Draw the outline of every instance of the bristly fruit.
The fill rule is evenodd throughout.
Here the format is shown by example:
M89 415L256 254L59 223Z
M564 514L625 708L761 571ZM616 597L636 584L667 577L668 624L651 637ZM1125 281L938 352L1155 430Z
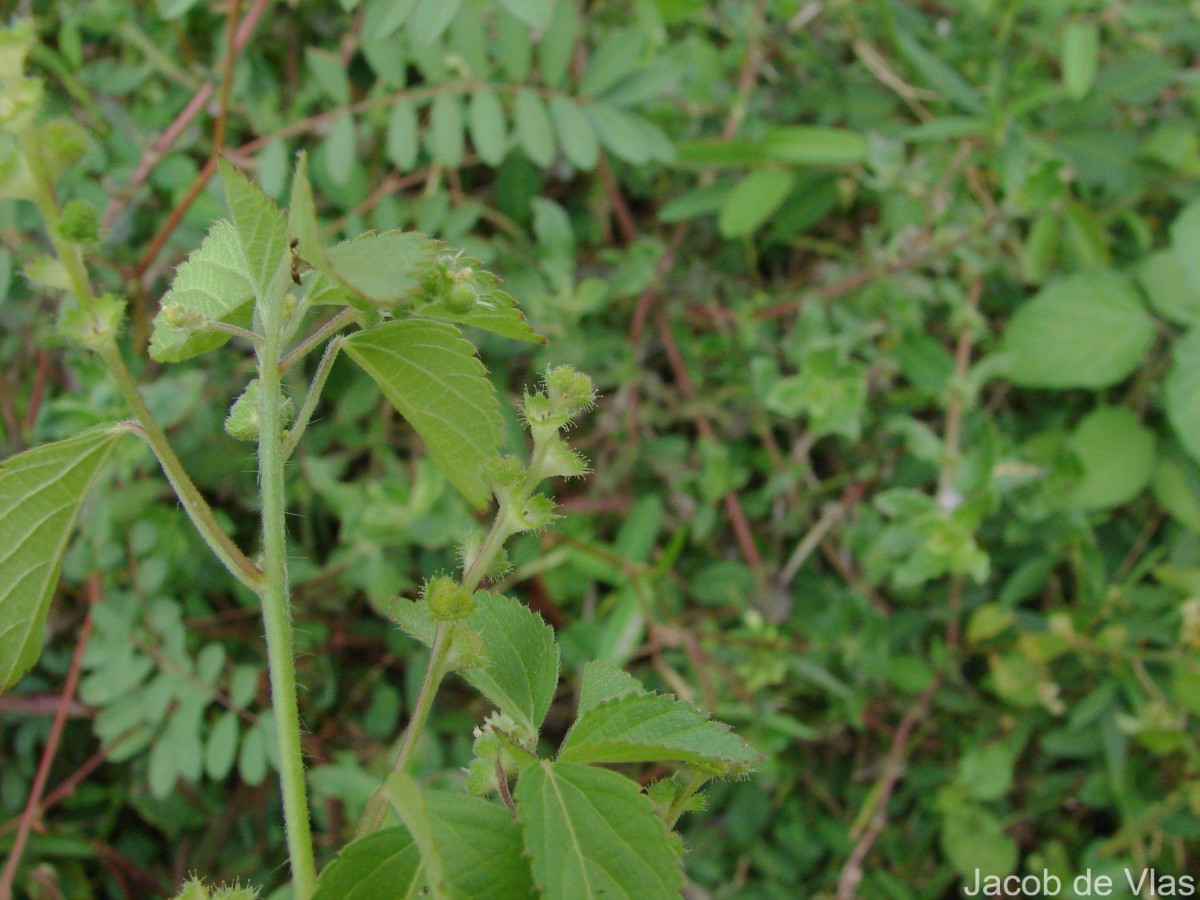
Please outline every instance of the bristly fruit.
M423 594L431 614L434 618L445 621L454 621L466 617L474 608L474 601L470 591L448 576L439 576L426 583Z

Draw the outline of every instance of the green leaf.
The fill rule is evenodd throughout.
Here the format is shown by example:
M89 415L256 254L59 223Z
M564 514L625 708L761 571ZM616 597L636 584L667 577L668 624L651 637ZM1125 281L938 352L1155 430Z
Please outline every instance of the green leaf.
M1069 24L1063 32L1061 54L1063 83L1068 95L1075 100L1080 100L1088 94L1094 84L1098 67L1100 40L1099 28L1094 21L1077 21Z
M58 581L60 565L84 499L123 430L108 427L92 429L68 439L40 446L10 458L0 465L0 691L6 690L31 668L40 654L47 612Z
M436 41L450 24L462 4L462 0L419 0L409 25L409 33L415 45L427 45Z
M661 222L670 223L689 220L716 212L722 207L732 188L730 182L717 182L680 195L668 202L659 210L658 218Z
M531 869L524 858L520 826L506 809L481 798L419 789L407 773L397 772L387 782L388 796L420 849L421 859L433 897L455 900L523 900L533 894Z
M417 113L412 103L406 99L394 105L389 115L386 137L387 158L402 172L409 172L415 167L419 150L419 129Z
M1180 450L1173 446L1168 446L1159 460L1154 473L1151 486L1155 500L1176 520L1193 531L1200 532L1200 468Z
M356 159L355 133L353 117L347 114L339 117L335 122L324 142L324 156L326 172L333 183L340 187L348 183L353 172Z
M726 238L742 237L752 234L778 209L795 185L796 177L792 171L780 169L760 169L749 174L730 191L721 208L718 220L718 227L721 234Z
M598 96L615 85L635 68L640 60L644 37L640 30L631 28L616 31L609 36L591 56L580 82L580 93L584 96Z
M313 900L375 900L382 897L405 897L413 895L418 886L421 873L420 854L408 830L402 826L378 831L352 842L344 847L337 856L321 873Z
M482 476L482 469L498 452L502 422L494 388L472 346L453 325L408 318L354 334L344 343L344 351L377 382L385 396L419 433L438 467L471 504L484 508L490 495Z
M550 24L552 12L555 4L555 0L499 0L500 4L507 9L514 15L535 29L544 29Z
M592 102L584 107L584 112L595 129L602 145L617 157L633 165L643 165L653 158L653 149L648 143L646 137L634 116L609 104L601 102Z
M899 50L918 71L928 85L943 94L967 112L982 115L987 111L987 107L972 85L968 82L956 71L945 63L936 55L927 50L906 32L897 32L896 41Z
M266 305L277 303L282 297L281 285L288 276L288 223L273 201L228 162L222 158L219 167L246 274L254 290L261 314L265 316L275 313Z
M599 158L599 142L591 123L578 105L566 96L556 94L549 100L549 109L563 153L567 160L578 169L588 171L594 168Z
M552 628L536 613L523 604L509 597L479 591L475 596L477 606L463 622L481 637L486 665L464 672L467 680L502 711L524 728L534 733L538 731L553 699L558 681L559 651Z
M1100 407L1089 413L1078 425L1070 439L1070 446L1083 465L1083 479L1075 488L1073 499L1084 508L1105 509L1125 504L1136 497L1148 484L1155 466L1155 435L1143 426L1131 410L1113 407Z
M428 136L430 151L435 161L452 168L458 167L461 163L464 151L463 119L461 103L458 97L445 93L437 95L432 103Z
M494 274L475 268L472 284L476 291L476 303L466 310L453 308L448 299L444 298L420 307L418 315L439 319L485 330L507 338L542 344L546 343L546 339L531 327L514 299L507 293L499 288L499 281Z
M514 113L517 138L523 150L530 160L540 167L547 167L554 161L556 149L553 128L545 105L539 96L531 90L526 89L519 92L515 102Z
M528 766L520 776L515 795L525 830L525 845L531 860L534 880L544 900L575 900L595 897L655 900L680 897L682 877L664 824L635 783L613 771L574 763L543 762Z
M311 186L307 177L307 159L301 154L293 181L287 226L295 240L298 255L328 280L349 290L371 307L389 307L410 296L419 286L421 279L436 261L437 244L423 235L413 232L369 233L330 249L325 249L316 215ZM312 291L321 286L314 284Z
M218 781L224 779L231 770L237 754L239 731L237 714L230 709L222 714L210 731L205 747L204 768L209 778Z
M1200 323L1200 291L1193 287L1186 267L1179 254L1169 248L1154 252L1144 258L1137 267L1136 276L1155 312L1174 323L1187 326Z
M581 680L580 693L577 714L577 719L605 701L618 699L633 694L643 694L645 690L640 681L614 664L604 660L592 660L585 665Z
M1172 249L1187 272L1188 281L1193 291L1200 291L1200 201L1193 201L1181 211L1172 223L1170 229Z
M1104 388L1120 382L1137 368L1154 338L1154 320L1146 313L1129 278L1112 270L1097 270L1078 273L1049 284L1016 312L1009 324L1001 345L1011 364L1010 380L1018 386L1046 388Z
M1200 329L1194 329L1175 342L1172 352L1173 362L1165 380L1165 407L1168 420L1184 447L1194 460L1200 460Z
M943 820L941 835L942 848L948 860L960 874L974 878L976 871L982 877L995 876L1004 877L1016 868L1019 852L1016 844L1005 832L1001 823L990 813L973 803L959 801L948 811Z
M568 762L617 763L667 760L685 762L704 770L722 774L747 772L762 760L762 756L724 724L711 720L701 712L668 696L649 694L632 694L599 703L582 714L568 733L559 751L559 759Z
M508 150L508 140L504 110L495 91L488 87L484 87L472 95L469 104L468 115L471 140L475 149L483 161L494 167L502 162Z
M544 31L537 47L540 62L539 67L543 83L549 88L558 88L565 82L576 41L579 28L579 15L573 2L558 2L554 4L551 22Z
M805 165L848 165L865 161L867 153L867 142L864 136L856 132L835 128L812 126L795 126L773 129L764 139L764 153L767 159L781 163Z
M349 103L351 98L351 87L346 67L343 63L340 54L310 46L305 49L306 61L318 84L330 100L342 107Z
M190 327L171 324L164 312L173 304L207 319L243 326L249 325L254 291L242 265L236 230L230 222L220 219L211 228L206 238L178 270L169 290L162 299L162 307L154 320L149 352L152 358L161 362L177 362L220 347L231 337L225 332L197 330Z

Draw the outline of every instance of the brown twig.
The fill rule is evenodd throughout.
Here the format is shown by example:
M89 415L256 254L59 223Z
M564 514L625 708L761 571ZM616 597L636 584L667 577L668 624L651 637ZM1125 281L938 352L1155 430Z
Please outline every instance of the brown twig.
M99 574L94 572L87 581L88 610L71 661L53 723L39 762L25 807L21 815L11 850L0 881L0 900L11 900L14 881L30 833L40 814L39 806L58 749L70 706L78 683L84 655L91 636L93 624L92 609L101 597Z
M23 427L27 431L32 428L36 420L42 402L46 380L50 370L51 358L49 353L45 350L40 350L37 358L36 369L29 402L24 419Z
M884 772L877 790L872 792L875 797L872 812L867 825L843 867L839 878L837 900L854 900L863 874L862 866L873 845L887 823L887 807L896 785L904 773L907 744L918 722L926 715L930 701L940 684L943 676L939 673L921 693L905 715L895 733L884 766Z

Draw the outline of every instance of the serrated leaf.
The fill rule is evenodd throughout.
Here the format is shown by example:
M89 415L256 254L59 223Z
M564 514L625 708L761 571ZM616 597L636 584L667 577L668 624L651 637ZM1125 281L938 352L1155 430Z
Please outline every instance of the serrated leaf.
M0 691L6 690L31 668L40 654L46 616L58 579L61 562L84 499L123 431L98 427L65 440L39 446L0 463Z
M228 162L222 158L219 167L245 273L254 290L260 314L270 315L276 312L265 305L280 301L282 295L279 286L281 277L286 278L288 251L288 228L286 218L273 201Z
M549 110L564 155L569 162L580 170L589 171L596 166L599 156L599 141L590 122L581 109L574 101L562 95L556 94L549 100Z
M592 660L585 665L581 680L577 717L581 717L594 707L606 701L617 699L633 694L645 693L645 689L639 680L611 662L604 660Z
M730 191L723 204L718 219L718 228L722 236L730 238L748 236L758 229L781 205L795 185L796 177L792 171L781 169L761 169L748 175Z
M550 22L555 0L499 0L500 4L531 27L535 29L545 29Z
M415 166L419 150L418 134L419 130L418 119L415 108L409 100L403 100L394 105L389 116L386 138L387 158L402 172L411 171Z
M337 856L321 873L313 900L375 900L382 897L406 897L412 895L420 881L421 869L420 853L407 829L402 826L378 831L344 846Z
M724 724L711 720L701 712L668 696L649 694L635 694L601 702L582 714L568 733L559 752L559 760L571 762L640 762L670 760L683 762L722 774L740 773L752 769L763 757Z
M297 254L322 276L348 290L370 307L388 307L406 299L418 286L421 278L436 261L437 243L419 233L394 231L381 234L369 233L327 249L323 243L307 171L307 158L301 154L293 181L287 226L295 240ZM323 302L331 302L335 295Z
M494 167L502 162L507 152L508 141L504 111L496 92L485 86L471 96L468 113L471 141L476 151L484 162Z
M545 104L538 95L531 90L526 89L519 92L515 101L514 112L515 127L518 140L525 153L532 162L543 168L548 166L554 161L556 150L553 128Z
M178 270L169 290L162 299L162 305L175 304L209 319L243 326L249 324L254 290L246 275L241 261L236 230L230 221L218 220L210 229L209 233L199 247ZM161 311L155 316L149 350L152 359L162 362L177 362L220 347L231 337L225 332L195 330L170 324Z
M613 771L573 763L543 762L528 766L521 774L515 794L536 884L544 900L575 900L595 897L655 900L680 897L683 880L664 824L635 783Z
M1155 325L1139 299L1136 289L1127 277L1107 269L1081 272L1049 284L1019 309L1009 323L1001 345L1011 364L1010 381L1019 386L1046 388L1103 388L1116 384L1133 372L1140 364L1154 337Z
M478 295L476 304L465 311L454 309L445 298L419 307L419 315L482 329L507 338L542 344L546 343L546 339L531 327L514 299L507 293L499 288L499 281L493 274L477 269L474 282Z
M476 607L463 623L482 637L486 666L466 671L466 679L501 710L531 732L537 732L554 697L559 672L559 652L553 631L538 615L523 604L511 598L479 591L476 595Z
M502 423L495 390L473 348L452 325L417 319L405 319L353 334L344 344L344 351L377 382L383 393L422 437L434 462L469 502L480 508L485 507L490 495L481 475L484 465L498 453Z
M397 772L389 778L386 789L389 798L418 846L432 896L449 900L520 900L532 896L532 879L528 862L524 859L520 826L505 809L478 797L420 790L407 773Z
M464 151L464 127L461 101L457 96L443 93L433 99L430 115L428 137L429 150L435 161L452 168L458 167L461 163Z

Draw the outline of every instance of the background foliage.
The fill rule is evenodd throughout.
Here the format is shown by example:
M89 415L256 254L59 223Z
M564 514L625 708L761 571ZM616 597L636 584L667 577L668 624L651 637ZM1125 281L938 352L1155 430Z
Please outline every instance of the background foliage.
M169 274L223 210L212 157L215 143L281 199L295 152L305 148L328 233L407 227L455 242L498 273L549 346L482 341L516 447L515 392L547 364L567 361L593 374L605 397L579 439L596 472L565 497L562 527L517 541L505 585L558 628L568 675L592 657L617 664L730 722L770 758L756 777L712 786L707 816L684 828L693 896L950 897L962 872L1050 872L1194 871L1200 826L1200 367L1200 229L1196 11L1186 3L988 0L952 3L642 0L371 0L311 3L82 0L26 3L45 41L33 59L60 111L92 134L85 162L64 193L104 222L92 268L137 311L129 341L141 347ZM0 703L0 848L11 842L75 648L86 641L76 703L18 884L33 897L148 896L171 892L190 870L277 886L282 840L255 601L206 554L143 448L115 448L100 501L86 506L39 667ZM290 467L292 557L318 848L326 857L345 837L384 771L418 684L425 652L382 617L388 600L451 563L454 541L474 516L360 374L343 360L333 372L324 409ZM124 414L96 361L52 338L31 206L0 199L0 395L5 455ZM168 369L146 363L147 398L201 486L253 545L253 459L220 426L251 365L227 354ZM448 683L415 772L434 784L460 781L483 705L459 683ZM561 738L577 699L562 690L545 728Z

